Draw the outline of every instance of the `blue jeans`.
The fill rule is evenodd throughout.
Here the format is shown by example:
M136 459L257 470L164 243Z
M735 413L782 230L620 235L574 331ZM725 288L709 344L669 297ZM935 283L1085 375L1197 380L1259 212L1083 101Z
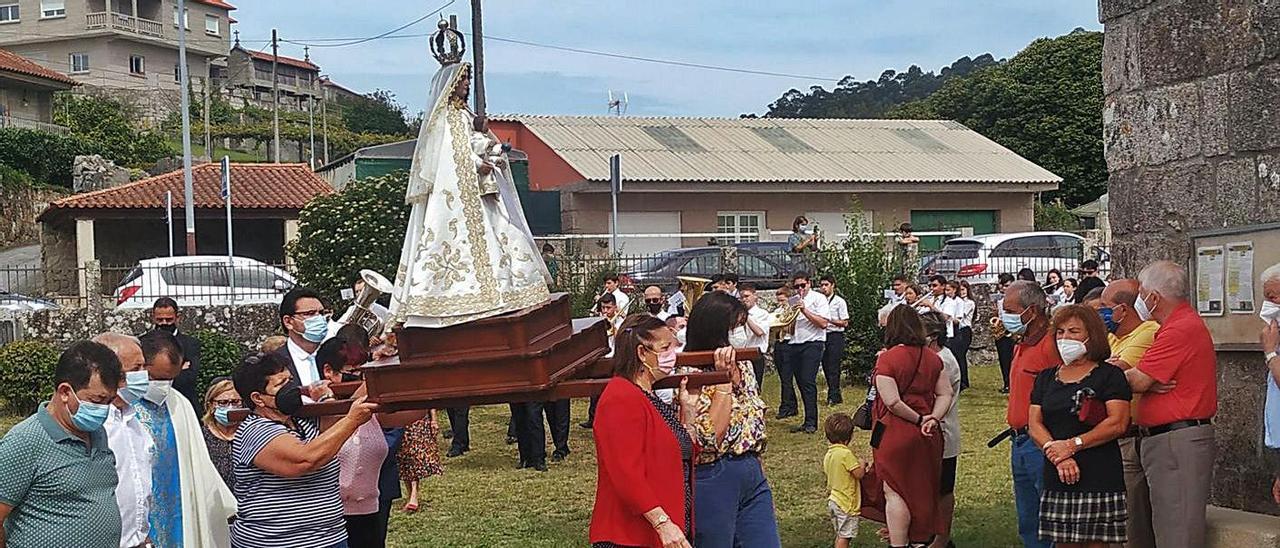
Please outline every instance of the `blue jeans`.
M1050 548L1050 543L1039 540L1038 535L1040 498L1044 488L1043 474L1046 458L1029 435L1019 434L1013 437L1013 446L1011 452L1011 467L1014 487L1015 503L1017 511L1019 536L1026 548Z
M781 546L774 509L772 494L757 454L750 453L742 456L727 455L712 463L700 465L696 468L694 532L693 544L701 548L773 548Z

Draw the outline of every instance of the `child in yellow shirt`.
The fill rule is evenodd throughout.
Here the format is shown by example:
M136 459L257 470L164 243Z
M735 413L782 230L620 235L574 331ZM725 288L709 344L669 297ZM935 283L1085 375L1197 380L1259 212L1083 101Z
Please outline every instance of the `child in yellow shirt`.
M849 447L854 434L854 424L850 416L844 413L835 413L827 418L824 425L825 433L830 445L823 460L823 468L826 476L829 493L827 506L836 534L835 548L848 548L853 538L857 536L861 498L860 487L860 480L867 470Z

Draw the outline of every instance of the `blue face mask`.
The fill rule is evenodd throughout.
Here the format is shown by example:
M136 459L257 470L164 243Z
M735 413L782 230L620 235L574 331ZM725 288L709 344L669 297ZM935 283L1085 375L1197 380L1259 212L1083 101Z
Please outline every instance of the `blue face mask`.
M213 415L217 423L223 426L231 426L231 421L228 415L230 408L219 406L215 407Z
M1113 319L1113 309L1108 307L1099 308L1099 314L1106 328L1109 333L1115 333L1118 328L1118 324L1115 323Z
M1007 331L1012 334L1021 334L1025 331L1027 326L1023 322L1021 314L1002 312L1001 317L1001 321Z
M324 341L328 333L328 319L322 315L317 315L306 319L304 322L304 330L302 334L303 338L312 343L320 343Z
M125 374L126 380L126 386L118 392L123 400L132 405L141 400L148 390L149 386L149 376L146 370L130 371Z
M89 433L97 431L101 429L108 417L110 408L108 404L100 404L92 402L86 402L79 400L73 390L72 394L79 404L77 411L71 416L71 420L76 429L82 432Z

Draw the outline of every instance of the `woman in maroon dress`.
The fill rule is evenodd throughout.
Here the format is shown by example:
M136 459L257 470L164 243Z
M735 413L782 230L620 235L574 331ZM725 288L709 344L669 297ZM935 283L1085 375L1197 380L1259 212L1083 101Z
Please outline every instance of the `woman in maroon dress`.
M886 350L878 357L875 369L875 383L878 395L873 410L874 423L871 438L875 473L884 483L886 519L891 547L925 545L940 531L938 509L943 443L940 422L948 410L953 394L947 378L941 375L943 363L936 353L926 348L922 324L916 311L908 306L898 306L890 313L885 333Z

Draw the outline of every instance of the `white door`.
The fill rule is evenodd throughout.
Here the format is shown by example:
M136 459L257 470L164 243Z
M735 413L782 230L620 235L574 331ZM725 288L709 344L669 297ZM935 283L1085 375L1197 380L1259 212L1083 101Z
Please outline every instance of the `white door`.
M618 249L612 250L625 256L650 255L669 249L681 248L681 239L678 235L681 230L681 212L618 212ZM628 235L663 234L668 236L650 237L628 236Z

